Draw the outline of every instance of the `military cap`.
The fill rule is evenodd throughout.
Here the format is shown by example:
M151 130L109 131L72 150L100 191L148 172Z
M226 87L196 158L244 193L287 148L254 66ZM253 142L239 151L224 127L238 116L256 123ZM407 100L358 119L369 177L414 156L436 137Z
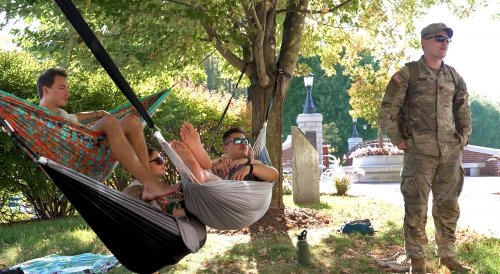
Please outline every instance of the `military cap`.
M444 23L433 23L422 29L421 33L421 37L422 39L426 37L431 34L437 33L438 32L443 31L447 32L449 38L451 38L453 35L453 30L445 25Z

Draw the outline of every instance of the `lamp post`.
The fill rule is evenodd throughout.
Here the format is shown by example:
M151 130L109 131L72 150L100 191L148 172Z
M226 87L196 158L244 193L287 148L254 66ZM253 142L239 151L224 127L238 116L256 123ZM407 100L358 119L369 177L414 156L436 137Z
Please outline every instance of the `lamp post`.
M303 113L308 114L316 113L315 112L315 108L312 97L313 73L309 73L308 75L304 77L304 83L306 90L307 93L306 98L306 104L305 102Z
M352 118L353 127L352 132L352 136L350 136L354 138L358 137L359 137L359 136L356 126L357 118L355 117Z

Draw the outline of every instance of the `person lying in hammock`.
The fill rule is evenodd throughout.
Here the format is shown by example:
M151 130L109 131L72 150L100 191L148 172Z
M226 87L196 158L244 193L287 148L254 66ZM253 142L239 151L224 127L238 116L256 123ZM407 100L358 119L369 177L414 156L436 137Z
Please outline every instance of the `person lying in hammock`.
M238 128L233 128L225 132L223 136L224 150L227 156L221 157L212 161L203 147L198 133L192 124L185 122L181 128L180 134L182 141L173 140L170 144L193 174L199 183L223 179L258 181L276 181L279 176L278 171L273 167L265 165L260 161L253 159L252 152L248 141L245 137L242 129Z
M160 179L166 174L167 170L166 168L167 162L161 155L158 149L152 147L148 147L149 167L152 175L157 178ZM166 205L163 200L158 200L156 201L150 201L151 205L165 213L173 214L171 215L176 216L185 216L185 212L179 200L170 204ZM129 195L138 199L142 199L142 196L144 187L139 181L135 179L132 183L123 190L123 192ZM173 194L171 198L179 198L183 197L181 192Z
M93 130L100 132L105 138L104 144L111 153L114 159L120 163L127 171L144 185L144 191L142 195L142 199L148 201L153 200L177 191L177 186L174 187L161 183L159 179L151 175L148 162L147 148L143 131L143 127L138 116L134 114L128 115L119 120L114 116L102 110L69 114L61 108L66 107L70 95L68 77L66 71L54 68L50 68L42 72L37 81L37 87L40 100L39 105L48 109L72 121L77 122L92 118L96 118L100 119L92 126ZM96 144L100 142L96 140Z
M235 127L225 131L222 137L224 154L226 155L214 160L212 164L212 171L223 178L228 178L236 180L257 181L264 181L273 182L279 179L279 172L274 167L269 166L254 158L252 148L242 129L238 127Z

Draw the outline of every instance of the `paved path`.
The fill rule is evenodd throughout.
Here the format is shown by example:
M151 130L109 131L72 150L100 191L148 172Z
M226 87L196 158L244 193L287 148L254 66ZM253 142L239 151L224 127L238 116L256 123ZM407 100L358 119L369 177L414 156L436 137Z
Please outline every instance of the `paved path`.
M477 232L495 237L500 239L500 177L465 177L465 182L463 191L459 199L459 203L461 211L461 215L457 225L462 228L469 228ZM403 199L400 192L399 183L354 183L348 193L352 195L361 196L376 199L403 206ZM332 185L324 181L321 184L321 190L327 192L332 192ZM432 199L430 198L429 210L428 214L431 216Z

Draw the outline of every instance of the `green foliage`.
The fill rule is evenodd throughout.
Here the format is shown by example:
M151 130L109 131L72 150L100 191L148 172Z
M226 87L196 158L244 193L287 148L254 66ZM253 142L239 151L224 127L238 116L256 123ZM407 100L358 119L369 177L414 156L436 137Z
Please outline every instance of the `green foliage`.
M207 78L206 81L208 91L209 90L212 92L220 92L224 93L226 92L233 93L237 99L242 96L246 96L246 88L243 86L248 85L243 77L238 86L236 88L237 81L232 79L231 75L225 75L220 65L225 64L220 60L220 57L214 56L212 55L203 62L203 64Z
M171 94L155 115L154 121L163 132L167 140L180 139L179 130L183 121L190 121L196 126L208 151L213 157L222 155L220 135L231 126L239 126L249 129L248 111L244 100L234 99L220 130L212 141L213 131L221 116L224 105L219 102L228 102L229 96L221 94L211 94L205 90L190 86L182 88L175 88ZM16 194L23 194L35 210L37 215L43 218L58 217L72 215L75 211L66 199L61 198L61 194L56 187L19 147L14 145L11 138L4 134L0 134L0 191ZM71 99L67 108L69 112L85 111L97 109L110 110L126 102L126 98L118 91L111 79L100 69L92 72L86 71L69 71L69 75ZM49 62L38 63L31 55L21 52L0 52L0 67L4 68L0 74L0 89L4 90L34 103L38 103L36 88L36 80L40 72L54 64ZM132 78L131 83L137 85L136 91L141 97L163 89L171 84L170 77L167 73L149 77L142 74ZM119 168L106 183L110 186L122 190L130 181L130 176ZM167 181L172 183L176 183L177 175L175 169L171 166ZM157 145L155 140L149 138L150 145Z
M298 57L319 55L326 73L330 75L336 72L336 64L343 65L345 75L362 78L375 69L370 66L357 67L363 57L360 53L365 52L381 62L380 68L384 71L394 71L397 62L403 59L405 47L416 40L413 22L430 6L443 3L452 4L452 0L345 1L337 2L322 0L300 1L238 1L234 0L172 1L88 1L75 1L77 7L127 78L132 78L127 74L138 72L150 76L164 73L172 76L189 75L193 82L205 78L199 63L215 49L230 65L224 66L233 76L245 66L249 67L246 75L250 83L252 107L252 133L256 134L264 121L265 113L262 108L270 103L276 93L279 100L274 101L269 123L277 131L268 133L271 160L280 168L282 119L284 102L290 78L283 77L278 91L274 89L272 84L278 77L278 72L280 68L290 75L294 75ZM98 65L90 55L89 51L53 1L0 0L0 12L5 11L7 21L21 18L27 25L16 33L18 45L42 58L53 58L62 66L75 71L95 69ZM341 136L346 136L344 124L348 120L341 117L327 121L335 121ZM456 4L457 11L462 14L480 0L471 0L464 4ZM273 194L272 207L280 207L282 203L280 191ZM281 182L277 182L276 190L281 190ZM342 110L339 116L347 116ZM359 118L365 116L352 114ZM294 120L296 112L291 114Z
M350 108L348 101L349 99L346 91L350 84L349 78L343 75L343 68L337 65L336 68L337 73L331 77L327 76L325 72L320 66L320 61L318 57L310 57L312 58L302 59L299 62L310 69L314 76L312 92L313 101L316 108L316 112L323 114L323 124L328 124L335 123L338 133L328 138L329 143L340 154L347 152L347 142L343 141L350 137L350 122L351 119L348 112ZM306 99L306 92L302 77L297 77L292 79L285 101L285 107L283 115L283 136L291 134L291 126L296 126L296 120L298 115L303 113L303 109Z
M312 91L313 102L316 108L316 112L323 114L323 138L330 146L330 152L337 156L341 156L347 153L348 149L347 139L351 136L352 132L350 111L351 107L349 103L350 98L347 92L351 84L349 77L344 75L344 68L339 65L334 65L335 74L330 76L325 71L320 65L320 60L318 56L308 58L300 58L299 65L303 74L310 72L314 74L314 79ZM291 133L291 126L296 126L296 120L298 115L303 113L303 109L306 99L306 91L302 77L297 77L292 79L285 101L285 107L283 115L283 138ZM359 119L359 124L365 123L363 119ZM358 131L365 137L366 132Z
M334 121L330 123L324 123L323 126L323 139L326 143L326 144L330 145L329 150L330 153L333 153L338 155L339 150L339 146L343 143L342 137L341 139L339 132L339 130L336 126Z
M500 103L490 101L483 97L477 96L470 96L470 105L472 117L472 134L469 141L470 145L475 145L496 148L500 148L500 136L498 130L498 124L500 120Z
M332 177L332 179L337 191L336 194L341 196L345 196L347 193L347 192L352 184L352 177L350 176L351 175L345 174L341 176L336 176Z

